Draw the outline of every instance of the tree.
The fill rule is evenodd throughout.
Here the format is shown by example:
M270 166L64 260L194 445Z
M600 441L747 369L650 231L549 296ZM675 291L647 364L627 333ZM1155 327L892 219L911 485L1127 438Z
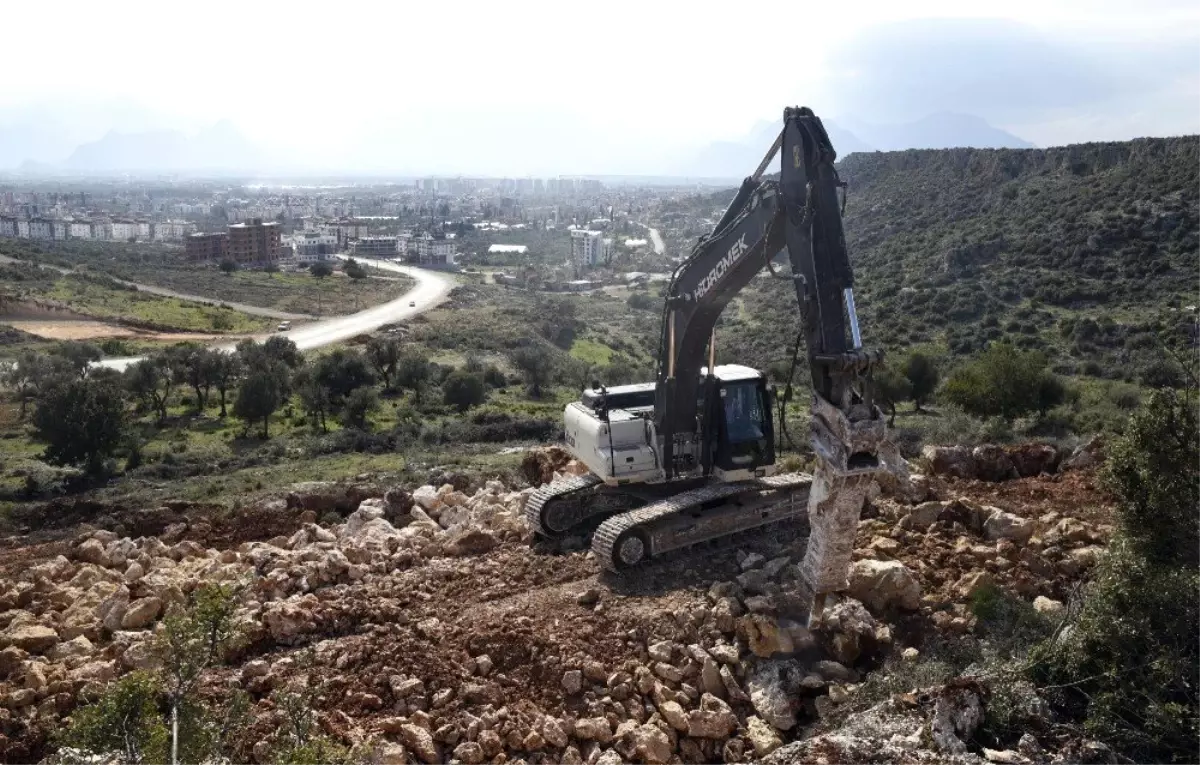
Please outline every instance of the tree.
M661 303L649 295L643 292L632 292L627 300L627 305L636 310L654 310L661 307Z
M312 264L309 269L311 275L319 279L331 276L333 273L333 267L327 262L323 261L319 261Z
M275 335L268 338L262 345L263 352L270 358L277 360L285 364L290 370L296 370L304 364L304 356L294 341L285 337Z
M153 650L162 667L161 676L170 711L171 764L177 765L179 758L181 711L187 707L205 669L223 660L225 652L237 635L233 620L236 603L234 588L228 585L206 584L195 591L187 609L174 605L168 612L154 638Z
M250 423L262 421L262 439L269 438L269 418L282 404L285 399L284 391L286 387L289 374L287 368L282 362L271 360L249 366L245 378L239 387L238 394L233 407L233 415L243 420L248 428Z
M295 387L303 410L308 417L312 418L314 430L318 423L323 433L327 430L326 415L332 410L328 391L316 378L314 368L308 367L298 373L295 380Z
M376 381L363 355L353 350L339 348L319 358L315 364L315 379L328 390L330 403L336 408L340 408L349 394L357 388L371 385Z
M461 370L456 370L449 375L443 383L443 399L446 404L456 407L460 413L483 402L486 397L486 390L481 376Z
M235 353L217 352L214 357L212 374L213 384L219 394L220 410L219 416L223 418L227 416L227 396L240 378L244 369L241 357Z
M379 408L378 396L373 388L367 387L362 387L354 390L346 398L342 410L342 422L344 426L361 430L366 430L368 416Z
M71 725L58 736L60 744L99 754L121 753L121 761L135 765L165 762L168 754L168 732L158 711L157 704L160 688L156 678L148 671L134 671L121 678L96 701L75 711L71 718Z
M552 359L545 349L540 350L529 345L515 350L510 357L511 361L524 377L531 397L536 399L541 397L543 388L550 380L554 370L554 364Z
M110 381L81 378L50 387L39 394L33 420L36 438L47 444L45 459L52 464L82 465L89 474L100 474L104 460L112 456L125 438L125 411L120 389Z
M3 375L0 381L13 390L20 405L19 417L23 421L26 415L28 404L36 399L40 391L46 390L58 382L69 380L74 376L74 371L67 360L58 356L47 356L31 351L23 351L15 362L10 362L3 369Z
M239 269L239 264L235 261L231 259L225 259L220 263L219 268L226 276L230 276Z
M373 336L366 345L365 350L366 358L376 372L383 380L385 389L390 389L393 377L401 357L401 347L399 341L392 337Z
M982 417L999 417L1010 422L1017 417L1036 411L1044 412L1061 401L1065 391L1060 382L1046 368L1048 362L1044 355L1036 351L1023 352L1006 343L994 343L973 360L959 367L946 382L942 394L946 400L961 407L969 413Z
M167 356L160 353L142 359L129 366L124 375L126 388L157 414L158 424L165 422L171 392L173 388L174 380Z
M351 257L345 263L343 267L344 273L350 278L354 280L359 280L366 279L368 275L366 268Z
M939 382L939 374L933 360L928 356L919 352L913 352L904 360L899 372L907 379L910 389L908 395L913 400L916 410L920 411L923 404L928 401L936 389Z
M195 395L197 413L202 413L206 407L210 389L218 383L220 374L220 356L225 356L222 352L202 347L192 343L180 343L168 349L171 358L170 367L176 383L186 384L191 387Z
M400 390L412 390L415 403L419 403L423 387L431 376L432 371L428 360L415 351L408 350L402 353L397 365L396 376L396 385Z
M912 385L908 377L892 366L885 365L876 372L874 379L876 387L875 391L880 403L889 413L888 428L893 425L896 414L896 404L909 398L912 391Z
M65 341L54 350L55 355L64 359L76 373L82 376L86 373L90 365L100 360L103 355L100 349L94 344L78 341Z

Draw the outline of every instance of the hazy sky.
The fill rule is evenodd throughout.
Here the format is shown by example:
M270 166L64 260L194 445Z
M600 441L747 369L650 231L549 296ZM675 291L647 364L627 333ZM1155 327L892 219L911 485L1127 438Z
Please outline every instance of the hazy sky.
M810 104L820 115L883 123L911 120L942 110L970 112L1039 145L1200 131L1200 3L1195 0L1030 0L801 2L774 0L752 3L606 0L600 3L522 1L281 3L250 0L196 3L62 0L53 4L19 3L4 7L6 76L0 82L0 127L37 106L45 119L66 118L73 138L111 128L179 127L194 130L226 117L269 150L333 167L455 172L657 172L710 141L742 137L760 119L777 119L786 103Z

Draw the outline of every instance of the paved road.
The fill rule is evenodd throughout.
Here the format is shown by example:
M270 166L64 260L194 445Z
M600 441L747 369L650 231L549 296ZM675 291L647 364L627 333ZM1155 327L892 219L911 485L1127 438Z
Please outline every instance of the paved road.
M358 258L362 262L383 270L406 274L418 282L414 288L399 298L352 315L337 317L305 325L283 334L293 340L302 351L339 342L360 334L372 331L383 325L413 317L442 303L456 283L453 277L445 273L399 265L389 262ZM125 357L102 360L99 365L122 370L142 357ZM230 353L236 344L228 343L214 347ZM261 335L257 339L264 339L271 335Z
M637 223L642 227L647 229L655 253L662 255L665 251L665 245L660 233L657 229L651 227L647 224L643 223Z
M253 315L279 319L300 320L316 318L312 315L291 313L255 306L216 299L209 297L180 293L157 286L132 282L110 276L114 281L130 286L134 286L141 292L193 302L197 302L215 305L222 304L238 311ZM0 262L33 264L65 274L73 273L74 269L29 261L25 261L4 256L0 256ZM105 274L101 270L92 273Z

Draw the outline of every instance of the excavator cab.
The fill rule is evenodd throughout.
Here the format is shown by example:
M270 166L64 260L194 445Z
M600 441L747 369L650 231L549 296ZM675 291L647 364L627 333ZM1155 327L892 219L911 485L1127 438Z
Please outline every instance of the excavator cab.
M775 459L771 393L763 376L753 369L739 365L722 365L715 368L715 399L711 405L708 433L710 458L713 469L723 480L738 480L771 474Z

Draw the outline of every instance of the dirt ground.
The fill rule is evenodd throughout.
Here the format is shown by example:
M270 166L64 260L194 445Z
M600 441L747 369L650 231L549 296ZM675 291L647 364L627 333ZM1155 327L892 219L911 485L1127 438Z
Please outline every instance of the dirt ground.
M51 320L19 320L4 322L16 329L43 338L53 340L89 340L119 338L170 341L180 341L239 340L242 336L221 334L149 332L98 321L81 320L73 321Z
M610 713L613 704L590 693L570 695L563 690L564 670L581 667L602 680L647 660L647 645L665 640L684 645L712 642L712 624L705 621L706 593L713 584L734 580L742 570L739 560L749 553L800 560L805 543L803 527L743 538L738 545L681 554L622 579L602 575L590 553L549 554L510 538L482 555L420 559L389 574L318 589L306 609L311 627L295 640L277 641L264 629L233 665L213 672L205 685L209 694L248 681L241 669L254 660L266 660L274 685L297 671L285 659L300 661L303 645L316 646L320 677L327 684L318 703L322 727L347 742L389 733L403 701L392 702L394 675L421 678L430 695L447 694L431 712L435 721L470 720L488 706L508 708L513 730L525 731L540 714L568 720ZM156 527L184 520L188 528L183 538L220 551L248 550L246 544L296 532L305 520L299 507L276 504L218 516L202 507L104 510L81 513L97 526L117 525L129 537L159 533ZM962 497L980 504L994 505L1031 520L1049 513L1103 522L1111 509L1090 471L988 484L975 481L936 481L934 490L941 501ZM936 595L947 617L961 615L967 598L954 583L975 567L967 553L957 552L949 530L904 536L900 558L914 570L925 592ZM69 523L32 537L3 539L0 592L16 585L22 572L57 555L74 556L72 542L83 528ZM48 718L9 727L6 758L44 756ZM249 684L256 702L254 730L246 740L242 761L253 761L252 742L268 738L280 724L266 684ZM1071 578L1056 573L1045 577L1026 593L1062 597ZM698 739L690 761L721 762L720 743ZM942 626L927 606L914 616L918 632ZM553 761L553 752L525 752L527 762ZM487 656L492 668L485 678L475 668L479 656ZM863 526L859 547L865 550L876 533ZM895 637L902 646L910 631L901 627ZM746 714L750 704L734 703L739 718ZM998 584L1008 584L1007 574L997 569ZM55 515L70 518L68 508L55 508Z

